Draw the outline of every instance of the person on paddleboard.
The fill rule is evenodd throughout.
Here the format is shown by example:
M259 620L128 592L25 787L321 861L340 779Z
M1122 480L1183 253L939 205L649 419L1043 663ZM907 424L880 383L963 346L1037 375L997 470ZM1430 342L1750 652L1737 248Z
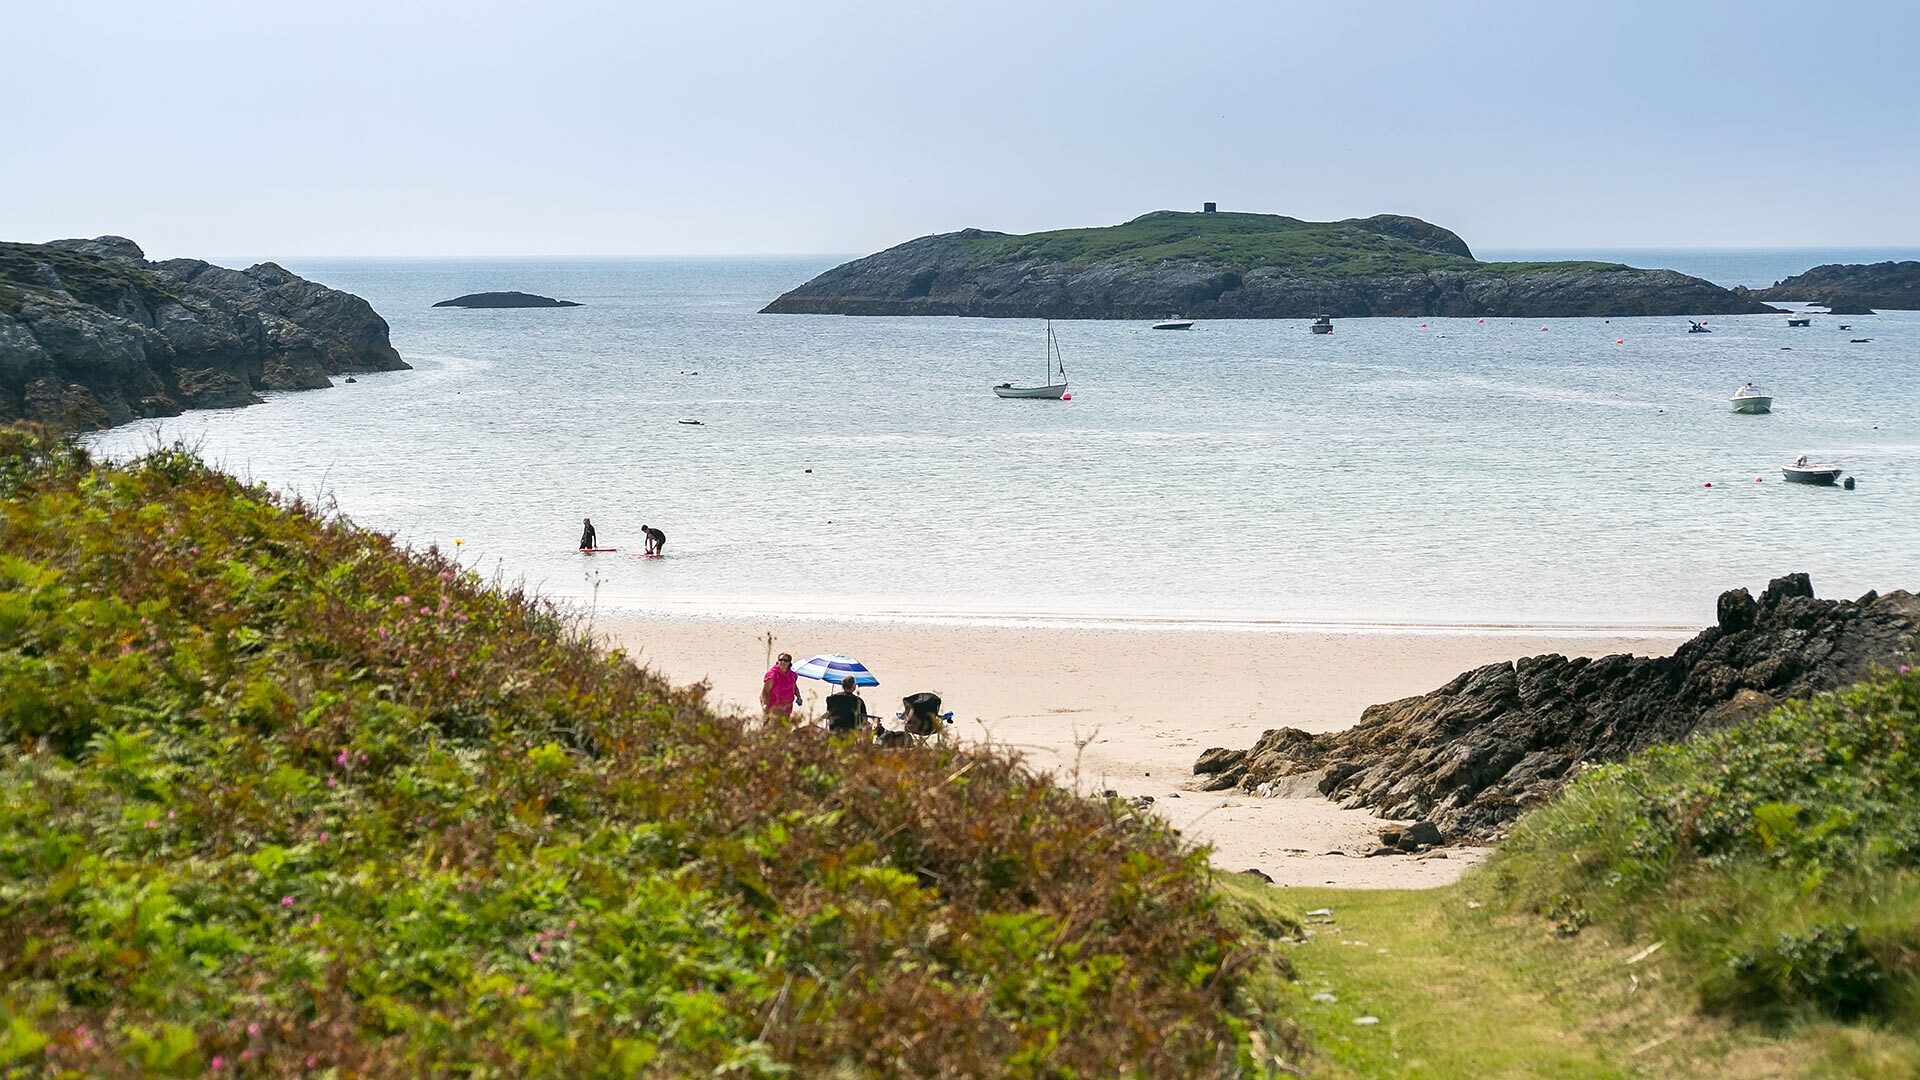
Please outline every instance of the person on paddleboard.
M666 537L663 531L651 527L643 524L642 531L646 538L643 555L656 556L662 555Z
M582 551L591 550L597 546L596 532L589 517L583 517L583 531L579 546Z

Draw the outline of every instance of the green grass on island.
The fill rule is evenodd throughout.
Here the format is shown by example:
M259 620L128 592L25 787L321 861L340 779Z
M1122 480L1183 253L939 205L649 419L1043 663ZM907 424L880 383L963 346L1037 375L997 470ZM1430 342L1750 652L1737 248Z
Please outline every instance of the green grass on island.
M1151 817L1069 793L993 751L887 750L758 729L592 645L553 608L486 584L446 552L409 552L330 513L241 484L175 449L109 468L42 431L0 428L0 1056L0 1071L24 1075L431 1075L1026 1076L1230 1076L1256 1074L1255 1053L1300 1056L1278 1007L1271 935L1247 932L1223 906L1204 858Z
M1334 222L1310 222L1279 215L1240 213L1192 213L1161 211L1115 226L1051 231L1019 235L985 235L965 240L968 249L985 262L997 264L1032 260L1073 263L1119 260L1143 264L1189 260L1242 269L1269 266L1313 271L1316 276L1347 277L1469 269L1521 274L1558 270L1618 271L1630 268L1604 262L1521 262L1481 263L1463 255L1422 245L1409 236L1445 237L1459 243L1451 233L1413 218L1386 217Z
M1920 1077L1920 768L1908 743L1920 719L1920 676L1905 671L1583 775L1519 824L1492 859L1452 887L1420 892L1277 889L1208 870L1205 853L1116 802L1083 799L985 749L889 750L759 729L593 645L555 608L480 580L446 552L408 552L332 513L235 482L176 449L105 467L45 430L0 428L0 1075L433 1075L1128 1077Z

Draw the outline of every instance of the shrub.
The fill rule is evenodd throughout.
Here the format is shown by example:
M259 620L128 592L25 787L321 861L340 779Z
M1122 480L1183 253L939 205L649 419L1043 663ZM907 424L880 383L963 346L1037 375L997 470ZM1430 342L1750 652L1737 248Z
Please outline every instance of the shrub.
M0 1067L21 1062L75 1075L336 1069L344 1073L1142 1076L1235 1075L1251 1067L1250 1026L1233 1011L1253 964L1219 911L1204 857L1153 820L1065 792L998 752L887 751L760 731L569 632L564 614L522 595L492 589L443 553L398 551L388 539L211 471L176 449L121 467L95 467L60 442L14 430L0 443L0 898Z
M1522 819L1481 876L1514 903L1556 918L1569 932L1592 922L1665 939L1685 958L1707 1006L1770 1014L1809 1008L1845 1018L1905 1014L1920 980L1920 768L1909 742L1920 729L1920 676L1904 668L1839 693L1787 704L1745 724L1587 771L1552 804Z

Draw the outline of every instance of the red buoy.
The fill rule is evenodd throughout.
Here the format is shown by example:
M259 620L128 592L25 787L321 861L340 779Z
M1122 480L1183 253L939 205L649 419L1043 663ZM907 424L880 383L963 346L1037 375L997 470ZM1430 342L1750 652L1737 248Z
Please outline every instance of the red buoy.
M1624 339L1617 339L1616 344L1624 345Z
M1062 395L1062 400L1071 400L1072 396L1070 392L1064 392Z
M1705 482L1702 486L1706 488L1710 488L1713 486L1711 482Z

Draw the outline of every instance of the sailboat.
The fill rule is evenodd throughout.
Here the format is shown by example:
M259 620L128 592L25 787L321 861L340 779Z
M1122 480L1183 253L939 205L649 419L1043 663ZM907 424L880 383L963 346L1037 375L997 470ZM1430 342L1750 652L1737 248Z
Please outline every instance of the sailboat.
M1003 383L992 387L993 393L1002 398L1062 399L1068 390L1063 364L1051 324L1049 319L1046 325L1047 358L1045 371L1048 382L1040 386L1015 386L1010 383ZM1056 384L1052 380L1055 368L1058 368L1059 380Z

